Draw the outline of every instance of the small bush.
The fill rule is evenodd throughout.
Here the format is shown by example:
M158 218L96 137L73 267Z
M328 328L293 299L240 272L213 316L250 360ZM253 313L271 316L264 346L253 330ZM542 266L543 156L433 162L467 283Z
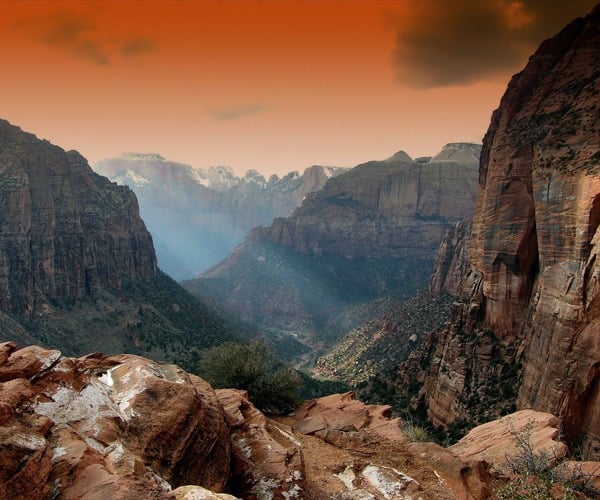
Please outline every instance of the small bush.
M234 388L248 391L249 397L256 407L265 412L274 414L285 413L293 410L299 401L299 393L301 385L301 380L294 370L278 361L269 348L258 342L243 344L231 342L228 342L204 351L200 363L200 373L214 388Z
M529 422L520 432L511 428L510 433L518 451L516 456L506 456L506 471L519 476L497 492L499 499L553 499L553 487L560 486L565 490L564 499L576 498L575 492L580 492L592 498L599 498L600 492L594 487L593 479L597 478L600 472L586 473L579 465L568 466L565 457L559 455L556 450L547 451L543 450L537 451L533 445L531 438L534 422Z

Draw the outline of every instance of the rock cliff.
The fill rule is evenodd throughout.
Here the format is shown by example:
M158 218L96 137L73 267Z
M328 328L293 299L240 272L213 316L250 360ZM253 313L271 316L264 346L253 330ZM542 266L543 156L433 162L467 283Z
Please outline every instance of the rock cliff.
M118 158L103 160L94 166L95 170L120 184L129 186L136 194L139 200L142 216L154 238L160 267L176 279L191 278L223 259L237 246L254 226L269 224L276 217L289 215L302 201L306 194L320 189L330 177L335 177L347 169L313 165L302 173L292 172L280 178L275 174L267 180L255 170L248 171L244 177L238 177L228 166L214 167L204 170L187 165L165 160L161 155L128 153Z
M150 356L160 360L171 359L187 366L193 363L193 351L232 337L236 328L226 324L212 309L188 293L157 269L152 239L140 217L135 194L127 187L119 186L91 170L84 158L75 151L68 152L0 120L0 332L4 339L28 343L41 342L49 346L58 346L69 355L98 350L111 353L127 351Z
M80 298L93 294L98 286L120 290L124 279L152 278L157 274L156 261L151 237L139 215L136 198L128 188L120 187L93 172L83 157L74 151L68 152L39 139L2 120L0 124L0 308L26 315L43 315L53 300Z
M586 17L575 20L556 36L542 43L523 71L513 77L486 134L481 157L478 195L469 250L471 267L450 325L431 347L431 365L421 396L434 423L446 425L464 418L469 419L479 404L478 397L484 391L486 375L521 368L516 406L558 414L564 419L563 430L570 439L581 441L589 456L600 455L600 308L598 252L600 212L600 56L600 5ZM499 403L507 396L500 390L494 399Z
M356 316L349 324L351 328L365 320L362 315L348 310L387 297L406 298L425 285L430 275L438 247L449 227L471 214L475 195L477 162L473 156L479 150L477 145L453 145L457 150L468 149L470 156L461 163L450 161L417 163L401 152L386 160L369 162L331 180L320 190L309 195L290 217L275 219L269 227L256 227L241 246L227 259L194 280L183 284L191 290L218 296L228 310L270 331L288 331L323 338L323 331L332 339L341 332L339 315Z

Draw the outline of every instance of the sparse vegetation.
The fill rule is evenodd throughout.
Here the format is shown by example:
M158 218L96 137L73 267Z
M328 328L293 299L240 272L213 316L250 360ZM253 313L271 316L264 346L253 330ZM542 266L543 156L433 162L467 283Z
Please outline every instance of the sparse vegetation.
M235 388L248 391L249 398L257 407L266 413L277 414L289 412L296 406L300 399L301 379L295 371L277 360L270 349L257 341L250 344L227 342L220 345L204 351L200 363L200 373L214 388Z
M410 413L406 412L405 413L402 418L402 430L409 440L413 442L428 442L433 440L433 437L425 426L421 425L414 419Z
M506 457L506 466L501 468L500 472L506 472L517 476L497 492L498 498L503 499L551 499L556 498L556 492L560 491L565 499L578 498L575 492L580 492L591 498L596 498L600 497L600 491L593 485L593 479L600 477L600 469L591 473L584 472L580 463L569 464L563 454L556 448L549 450L537 450L532 443L533 422L529 422L524 428L518 431L511 428L510 434L517 449L516 455Z

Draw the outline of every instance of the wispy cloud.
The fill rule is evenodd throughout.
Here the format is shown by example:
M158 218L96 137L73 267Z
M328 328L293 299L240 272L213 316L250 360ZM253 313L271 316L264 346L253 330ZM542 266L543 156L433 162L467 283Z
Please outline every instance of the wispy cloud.
M59 11L47 16L22 19L17 22L17 26L22 28L29 32L33 39L43 43L57 47L78 58L102 65L107 65L111 62L106 46L94 34L96 27L94 22L87 17L68 12Z
M158 46L156 42L148 38L130 35L126 38L112 36L110 37L100 29L91 17L83 14L66 11L57 11L49 15L22 18L16 23L16 27L24 30L32 39L44 44L53 46L77 58L103 66L108 66L117 55L128 58L136 57L158 51Z
M389 16L388 21L397 34L393 59L400 83L419 88L425 88L467 84L520 69L526 58L543 39L554 34L573 18L584 14L594 6L597 0L570 0L566 2L550 2L546 0L418 0L408 16Z
M223 121L234 120L260 114L269 110L269 106L262 104L255 104L257 105L252 105L233 107L213 109L209 112L209 116L216 121Z
M142 37L135 37L124 41L120 47L120 53L126 57L136 57L138 56L156 52L159 50L158 44L154 41L150 39Z

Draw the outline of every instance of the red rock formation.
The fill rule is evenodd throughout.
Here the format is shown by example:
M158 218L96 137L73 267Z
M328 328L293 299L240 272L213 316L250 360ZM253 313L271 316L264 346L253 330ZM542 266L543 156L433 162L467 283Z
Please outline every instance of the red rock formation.
M468 254L468 250L472 226L469 221L460 221L453 227L448 230L440 246L434 268L429 285L429 290L432 295L438 296L443 292L449 293L456 296L461 294L464 281L469 272L470 266Z
M548 458L549 463L555 465L565 457L568 451L566 445L558 440L560 422L558 418L551 414L527 410L522 410L479 426L473 429L464 437L447 450L454 455L464 460L485 460L497 470L507 473L511 472L510 465L524 453L523 445L531 445L531 449L537 454L545 454Z
M452 324L438 341L424 389L430 417L438 424L447 424L457 419L470 417L478 404L477 395L486 377L520 362L523 366L517 403L520 408L528 407L564 416L564 429L568 437L582 439L589 455L600 455L600 296L598 252L600 212L600 59L600 5L585 18L576 20L555 37L544 42L522 72L513 77L485 136L480 165L480 189L475 211L470 249L471 272L465 282L462 302L455 310ZM491 336L495 339L487 352L478 352L479 339Z
M233 489L244 498L302 498L304 494L306 475L301 450L291 435L270 424L262 413L249 401L246 391L230 389L222 389L215 392L225 411L226 421L231 433L232 447L232 477Z
M57 351L49 351L36 346L15 350L14 343L0 344L0 498L43 498L49 494L63 498L168 498L170 486L195 484L222 492L229 473L229 433L225 425L223 412L214 392L207 383L184 372L174 365L162 365L131 355L107 357L98 354L80 358L65 358Z
M68 152L39 139L4 121L0 121L0 308L23 314L45 314L52 300L80 298L93 293L99 285L113 289L120 289L123 278L142 278L156 276L156 261L151 237L139 215L136 198L128 188L119 187L92 171L83 157L74 151Z

